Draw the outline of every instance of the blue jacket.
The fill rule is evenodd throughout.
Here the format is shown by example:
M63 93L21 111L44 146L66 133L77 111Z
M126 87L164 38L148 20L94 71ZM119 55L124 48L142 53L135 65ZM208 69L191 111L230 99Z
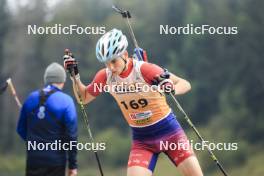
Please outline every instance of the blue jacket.
M74 141L77 142L77 115L74 103L72 98L53 85L47 85L43 90L42 88L44 94L47 95L50 91L55 92L46 97L44 104L40 105L42 101L40 101L41 94L39 90L31 93L25 101L21 110L19 120L17 126L17 132L21 137L27 144L27 164L34 166L48 167L49 166L61 166L65 165L68 157L69 167L71 169L77 168L77 158L76 160L77 152L76 145L72 146L71 150L65 151L61 146L66 143L70 144L70 141ZM49 145L43 149L44 144L48 144L49 143L53 144L53 148Z

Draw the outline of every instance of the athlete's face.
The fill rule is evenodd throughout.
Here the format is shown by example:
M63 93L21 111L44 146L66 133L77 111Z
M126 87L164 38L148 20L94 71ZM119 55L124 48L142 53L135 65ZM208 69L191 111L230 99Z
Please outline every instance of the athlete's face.
M127 55L129 54L126 53L122 55L122 56L112 60L108 62L106 62L106 66L112 73L112 74L116 75L120 75L123 71L126 66L125 64L126 64L124 60L125 59L127 59Z

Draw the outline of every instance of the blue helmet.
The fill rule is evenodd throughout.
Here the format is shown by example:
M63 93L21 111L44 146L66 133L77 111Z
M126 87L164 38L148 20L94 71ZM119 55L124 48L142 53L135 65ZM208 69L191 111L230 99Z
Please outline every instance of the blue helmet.
M125 35L123 35L121 31L114 28L110 31L104 34L98 41L96 47L96 55L97 59L101 62L106 62L114 59L121 56L126 50L128 45L128 43L127 39Z

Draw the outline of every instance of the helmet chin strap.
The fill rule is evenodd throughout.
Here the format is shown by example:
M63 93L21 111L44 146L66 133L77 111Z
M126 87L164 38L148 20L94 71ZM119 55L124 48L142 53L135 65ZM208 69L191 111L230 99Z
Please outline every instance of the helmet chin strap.
M124 63L124 67L121 73L123 73L125 70L127 66L127 60L123 57L121 57L125 64Z

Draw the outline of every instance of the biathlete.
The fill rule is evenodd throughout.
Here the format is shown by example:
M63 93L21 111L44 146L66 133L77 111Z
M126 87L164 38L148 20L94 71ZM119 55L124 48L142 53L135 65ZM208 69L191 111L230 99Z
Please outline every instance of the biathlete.
M86 104L95 99L104 89L98 89L102 86L110 86L109 92L116 100L125 118L132 130L132 138L133 140L128 162L127 176L152 176L158 157L161 152L165 153L175 165L183 176L202 176L203 174L198 161L182 128L178 122L176 117L167 103L165 95L158 90L162 90L165 92L172 91L177 95L184 94L189 91L191 87L189 82L169 72L154 64L129 58L127 50L128 42L126 36L119 30L113 29L105 34L98 40L96 47L96 55L98 60L105 64L106 68L99 70L90 84L86 86L81 82L77 62L74 57L65 57L64 64L65 69L69 71L73 68L74 72L71 79L75 76L76 83L73 87L76 98L80 102L77 92L76 85L80 93L83 103ZM177 144L185 144L172 149L164 146L172 143Z

